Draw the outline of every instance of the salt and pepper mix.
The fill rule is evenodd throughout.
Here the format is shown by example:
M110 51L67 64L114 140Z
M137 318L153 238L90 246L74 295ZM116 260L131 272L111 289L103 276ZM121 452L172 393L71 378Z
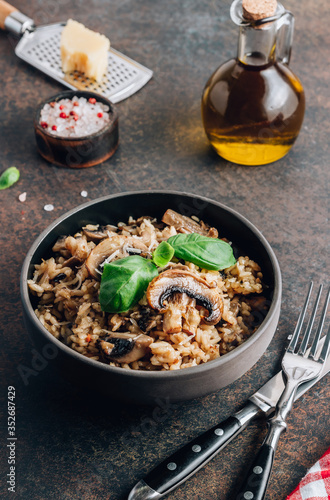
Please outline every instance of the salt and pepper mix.
M41 127L51 134L56 136L65 137L84 137L96 133L105 127L110 122L109 106L97 101L93 96L88 99L81 97L79 98L75 96L71 99L67 98L45 104L41 111L39 121Z

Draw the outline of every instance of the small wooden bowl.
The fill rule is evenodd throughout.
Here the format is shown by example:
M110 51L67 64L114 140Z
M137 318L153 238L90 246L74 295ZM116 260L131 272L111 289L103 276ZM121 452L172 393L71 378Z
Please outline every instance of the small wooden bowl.
M53 96L39 105L35 113L34 122L36 141L38 150L42 157L49 162L59 166L74 168L84 168L93 166L103 162L110 158L115 152L118 146L118 140L119 136L118 127L118 113L110 101L101 95L91 92L74 90L76 91L65 91ZM46 103L55 102L65 98L71 99L75 96L88 99L92 97L109 107L110 122L99 131L93 134L81 137L63 137L53 135L42 128L39 122L41 110Z

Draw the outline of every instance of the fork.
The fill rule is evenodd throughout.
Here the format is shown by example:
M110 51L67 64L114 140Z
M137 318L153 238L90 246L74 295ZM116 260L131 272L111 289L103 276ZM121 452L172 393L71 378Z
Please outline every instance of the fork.
M311 281L304 305L299 316L295 329L282 360L282 369L286 379L286 385L276 407L274 416L268 422L269 429L266 437L250 469L244 484L235 500L262 500L265 496L273 464L275 452L281 433L286 430L286 418L292 407L296 391L300 384L314 379L319 375L330 350L330 327L329 329L322 350L317 360L316 357L317 349L326 316L329 300L330 288L328 291L318 327L313 339L311 348L307 357L305 355L309 342L323 287L321 284L311 314L299 347L298 343L311 294L313 283Z

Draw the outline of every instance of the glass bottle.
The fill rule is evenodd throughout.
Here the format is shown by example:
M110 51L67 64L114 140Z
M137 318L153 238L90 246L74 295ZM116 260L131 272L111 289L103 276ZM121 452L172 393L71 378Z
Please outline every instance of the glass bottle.
M242 0L235 0L231 7L231 18L240 28L237 58L227 61L215 71L206 84L202 98L202 115L205 132L212 146L221 157L232 162L247 165L261 165L273 162L281 158L289 151L298 135L303 121L305 106L305 99L302 84L288 66L291 50L294 20L292 14L284 9L279 3L274 16L256 21L248 21L243 17Z

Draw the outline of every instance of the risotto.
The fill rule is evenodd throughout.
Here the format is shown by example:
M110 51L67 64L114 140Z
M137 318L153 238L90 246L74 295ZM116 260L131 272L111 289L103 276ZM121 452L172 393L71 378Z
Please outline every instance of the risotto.
M214 228L195 218L188 218L168 209L160 221L147 216L120 222L115 226L86 225L75 234L61 236L52 248L52 256L36 265L33 278L27 282L36 304L35 312L39 320L52 335L82 355L109 365L137 370L173 370L195 366L215 359L234 349L251 336L258 326L266 310L266 300L263 294L262 273L258 264L245 255L234 256L230 242Z

